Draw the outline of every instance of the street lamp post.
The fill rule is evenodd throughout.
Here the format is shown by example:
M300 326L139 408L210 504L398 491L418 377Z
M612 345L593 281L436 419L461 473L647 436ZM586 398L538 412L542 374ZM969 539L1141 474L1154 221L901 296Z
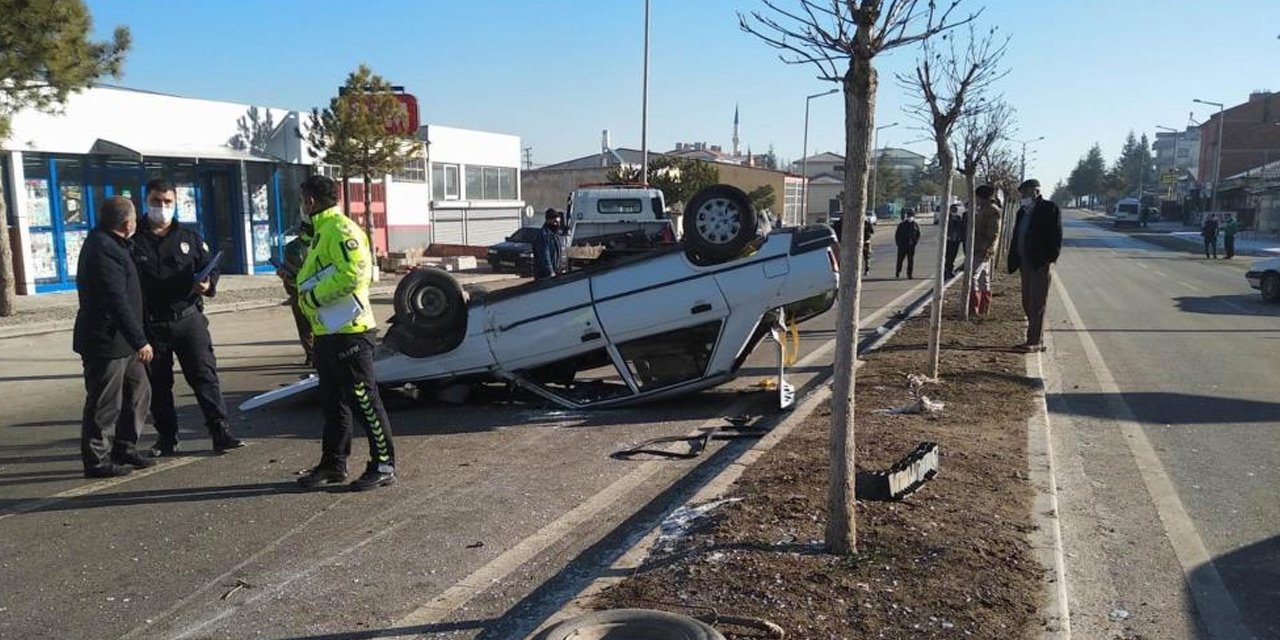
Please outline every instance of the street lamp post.
M648 172L649 164L647 140L648 77L650 33L650 0L645 0L644 11L644 52L642 80L642 129L641 133L642 161L641 183L648 185Z
M1211 203L1211 210L1217 211L1218 205L1218 198L1223 140L1224 104L1215 102L1197 99L1193 99L1193 102L1213 106L1219 107L1218 118L1219 122L1218 126L1215 163L1213 185L1213 193Z
M802 168L803 188L801 196L801 219L807 223L807 204L809 188L809 177L807 171L807 146L809 126L809 119L810 101L815 98L832 94L838 92L839 88L834 88L827 91L807 96L806 97L803 140L802 163ZM784 211L785 209L785 193L784 195Z
M871 178L871 194L870 198L871 210L874 212L876 208L876 181L878 173L879 155L876 149L879 130L896 126L900 123L894 122L889 124L881 126L875 128L872 141L873 158Z
M1030 139L1023 141L1019 141L1021 145L1020 168L1020 182L1025 181L1026 179L1026 148L1029 143L1041 141L1045 139L1045 136L1041 136L1036 138Z

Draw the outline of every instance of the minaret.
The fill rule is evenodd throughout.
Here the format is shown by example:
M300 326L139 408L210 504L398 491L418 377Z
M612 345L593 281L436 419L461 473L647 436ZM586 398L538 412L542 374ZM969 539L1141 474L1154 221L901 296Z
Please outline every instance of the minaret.
M735 110L733 126L733 136L732 140L733 144L733 154L736 158L739 154L739 146L740 142L739 133L739 118L738 105L735 103Z

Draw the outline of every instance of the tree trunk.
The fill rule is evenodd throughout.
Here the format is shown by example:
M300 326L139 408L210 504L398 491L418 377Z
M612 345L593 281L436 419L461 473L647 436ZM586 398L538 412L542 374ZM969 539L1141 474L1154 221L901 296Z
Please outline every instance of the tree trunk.
M974 171L969 168L976 164L967 162L965 175L967 191L968 205L966 209L967 222L965 230L965 244L964 293L963 304L964 308L963 317L966 321L970 319L970 300L972 299L973 289L974 259L975 261L974 245L976 234L976 188Z
M16 311L15 273L10 242L10 235L4 203L4 196L3 187L0 185L0 317L12 316Z
M371 188L371 176L366 171L362 175L364 190L363 196L364 216L364 225L371 252L376 256L376 251L373 234L373 218Z
M345 166L342 169L341 179L342 181L341 186L342 194L343 214L349 218L351 214L351 199L349 191L350 177L351 177Z
M953 192L954 157L948 146L944 135L939 135L938 146L938 153L944 178L943 203L941 209L940 236L933 294L928 349L928 376L935 379L939 377L940 343L945 277L946 238L949 221L948 213Z
M845 138L844 215L842 222L837 330L831 405L832 424L829 457L830 461L828 484L828 518L825 531L825 548L831 554L846 555L856 551L855 448L855 403L857 338L859 334L860 294L864 255L862 251L870 156L870 138L874 125L874 111L878 79L871 61L854 57L843 80L846 126Z

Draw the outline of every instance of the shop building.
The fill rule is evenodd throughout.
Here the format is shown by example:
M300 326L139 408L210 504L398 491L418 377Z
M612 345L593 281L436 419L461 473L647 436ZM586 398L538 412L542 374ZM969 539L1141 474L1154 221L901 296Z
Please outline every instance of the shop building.
M97 209L107 196L126 196L144 210L146 182L158 176L177 185L177 219L201 232L213 251L222 251L221 271L232 274L272 273L287 241L298 232L298 184L317 167L305 144L306 112L176 96L100 85L71 96L59 115L24 110L13 118L13 133L0 150L0 178L3 182L18 293L23 295L73 289L80 246L96 223ZM432 243L477 245L497 242L520 225L519 137L427 125L419 130L424 157L371 184L374 245L381 251L427 246ZM363 223L363 184L356 178L350 182L352 215ZM333 167L319 167L322 172L333 176Z

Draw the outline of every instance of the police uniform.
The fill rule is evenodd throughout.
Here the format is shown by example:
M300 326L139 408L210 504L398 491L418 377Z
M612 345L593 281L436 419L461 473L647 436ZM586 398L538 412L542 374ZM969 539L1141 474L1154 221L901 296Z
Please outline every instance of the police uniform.
M203 314L202 295L195 291L195 275L207 265L211 257L208 246L198 234L174 221L163 237L149 228L140 229L134 236L133 254L142 287L146 335L154 351L154 358L150 365L151 411L158 437L152 452L156 455L172 455L176 450L179 430L173 395L173 359L177 356L185 379L193 390L217 452L242 446L242 442L231 435L217 371L207 319ZM204 295L214 296L218 277L216 271L209 276L210 288Z
M380 397L373 367L376 325L369 300L372 258L365 232L335 206L312 214L313 239L296 279L299 295L299 307L310 322L314 340L314 362L318 376L324 421L321 463L298 481L306 487L340 481L345 478L347 459L350 453L354 418L362 424L368 441L370 460L363 476L352 484L353 489L367 489L392 483L395 471L395 456L389 419ZM338 327L330 324L344 318L324 317L328 309L351 309L353 299L357 312Z

